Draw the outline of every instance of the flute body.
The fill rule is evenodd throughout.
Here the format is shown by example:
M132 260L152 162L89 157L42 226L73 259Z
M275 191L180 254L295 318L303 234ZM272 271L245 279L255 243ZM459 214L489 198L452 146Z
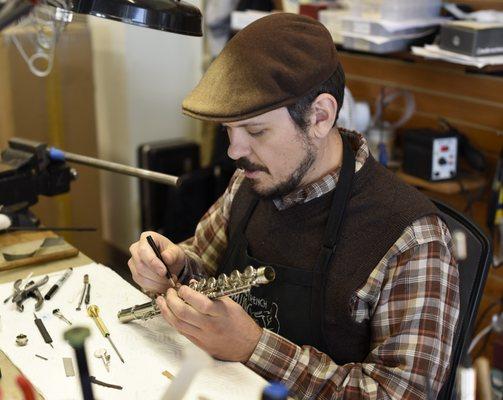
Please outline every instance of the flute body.
M275 272L273 268L269 266L263 266L256 268L248 265L242 273L237 270L232 271L230 275L221 274L216 278L212 277L195 282L190 283L189 287L205 295L211 299L215 299L226 296L231 296L246 292L257 286L270 283L275 279ZM160 314L155 299L154 300L128 308L120 310L117 315L120 322L125 323L135 320L148 320Z

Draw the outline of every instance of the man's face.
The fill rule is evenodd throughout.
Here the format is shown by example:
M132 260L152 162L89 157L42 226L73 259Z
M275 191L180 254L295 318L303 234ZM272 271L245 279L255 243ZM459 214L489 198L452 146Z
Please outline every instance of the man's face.
M222 124L226 127L229 136L230 144L228 150L228 156L236 161L237 167L244 170L247 179L251 181L253 190L262 198L272 198L284 195L304 184L303 179L316 158L316 148L308 136L307 132L300 131L291 118L286 107L283 107L249 119Z

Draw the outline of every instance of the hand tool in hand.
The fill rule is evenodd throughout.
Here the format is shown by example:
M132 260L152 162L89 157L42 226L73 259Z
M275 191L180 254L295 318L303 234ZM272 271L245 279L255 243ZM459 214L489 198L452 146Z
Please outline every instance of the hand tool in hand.
M74 268L70 268L65 271L65 272L61 278L53 285L45 295L44 298L46 300L50 300L51 298L55 293L63 284L68 278L72 272Z
M53 314L65 322L69 325L72 325L72 322L70 321L65 317L63 315L60 311L60 309L54 309L52 312Z
M85 340L90 334L90 329L83 327L77 327L67 330L64 334L64 338L73 348L75 352L79 371L79 375L83 397L84 400L94 400L89 373L85 348Z
M83 301L87 290L87 286L89 283L89 278L88 274L85 274L84 277L84 285L81 297L77 308L75 309L78 311L82 310L81 309L81 305Z
M172 274L168 266L164 260L163 259L160 251L151 235L147 235L147 240L151 248L152 248L156 255L161 261L166 268L166 277L170 280L171 286L176 287L175 283L173 279Z
M124 359L123 359L118 350L112 341L110 335L110 333L104 324L100 316L99 315L99 310L98 306L94 305L90 305L87 309L88 314L94 321L105 338L107 338L112 346L114 350L122 362L123 363L125 363Z
M42 336L45 342L49 344L52 348L54 348L52 344L53 341L46 328L41 319L38 318L34 312L35 321L34 319L36 325Z

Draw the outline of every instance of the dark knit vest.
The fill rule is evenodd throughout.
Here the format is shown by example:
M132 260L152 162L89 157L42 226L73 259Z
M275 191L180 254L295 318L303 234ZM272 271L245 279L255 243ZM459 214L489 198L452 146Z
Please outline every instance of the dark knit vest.
M311 325L322 323L324 343L317 346L318 350L325 352L337 363L362 362L370 351L371 334L368 320L362 323L355 322L350 313L350 299L357 289L364 285L373 269L410 224L421 217L438 213L436 207L420 192L404 183L370 156L354 177L345 220L335 254L332 258L327 275L324 279L325 304L324 321L311 321ZM248 242L248 254L265 262L299 268L313 268L318 258L334 191L327 194L304 204L296 205L285 210L278 210L271 200L259 200L245 231L245 236ZM235 196L231 209L228 234L231 240L248 207L255 198L246 180ZM315 345L315 343L296 343L300 345Z

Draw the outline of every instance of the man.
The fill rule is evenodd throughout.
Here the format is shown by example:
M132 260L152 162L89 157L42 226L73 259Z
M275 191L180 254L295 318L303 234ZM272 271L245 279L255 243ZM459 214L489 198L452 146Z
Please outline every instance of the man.
M242 362L268 380L282 380L296 398L426 399L427 386L433 395L439 391L446 375L459 307L457 266L451 253L450 234L433 204L417 191L401 182L371 157L362 135L337 129L336 119L343 100L344 74L329 32L315 20L291 14L276 14L258 20L236 35L213 63L197 87L183 102L183 112L197 118L224 123L230 140L228 152L239 168L224 194L199 222L194 237L178 246L152 231L145 233L131 247L130 267L134 280L145 289L167 294L156 301L166 321L197 345L219 359ZM277 275L274 283L253 289L249 295L213 301L185 286L170 289L165 268L145 241L146 234L153 234L166 262L182 283L204 274L214 275L251 265L272 265Z

